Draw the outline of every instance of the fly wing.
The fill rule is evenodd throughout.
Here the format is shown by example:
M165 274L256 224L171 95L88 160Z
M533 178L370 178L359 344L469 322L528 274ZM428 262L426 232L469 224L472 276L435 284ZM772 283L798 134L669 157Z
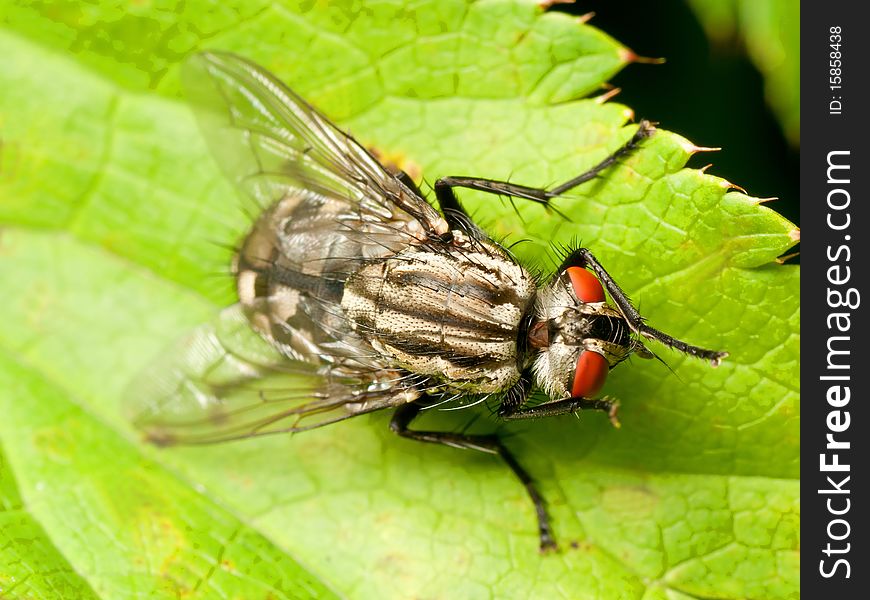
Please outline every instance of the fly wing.
M298 190L306 190L340 205L347 219L390 224L392 235L403 237L405 244L424 241L431 235L440 235L448 230L446 222L427 202L391 174L367 151L271 74L254 63L231 53L207 52L193 56L185 65L182 78L190 101L195 108L204 132L221 167L256 204L257 213Z
M354 358L368 366L377 358L369 345L347 323L340 305L345 280L366 262L392 256L415 244L423 244L448 230L445 220L422 198L383 168L368 152L268 72L237 55L211 52L197 55L186 64L183 79L203 131L220 166L254 204L251 209L260 215L239 251L236 267L240 302L247 306L252 325L290 358L316 362L329 361L335 353L347 360Z
M298 432L376 410L397 406L415 400L419 394L403 373L388 369L366 369L352 363L321 364L288 358L251 329L246 307L236 305L223 311L217 320L195 330L138 377L128 388L125 401L129 418L152 442L160 445L181 444L205 444L282 432Z
M127 391L132 421L155 443L209 443L273 433L302 431L368 412L413 401L420 395L409 374L389 366L351 326L342 312L341 301L345 280L367 262L393 255L413 244L423 244L448 230L446 222L425 200L384 169L368 152L265 70L233 54L206 53L195 56L185 67L183 79L203 131L220 166L249 200L248 213L259 215L239 251L235 267L240 303L223 312L218 320L196 330L139 377Z

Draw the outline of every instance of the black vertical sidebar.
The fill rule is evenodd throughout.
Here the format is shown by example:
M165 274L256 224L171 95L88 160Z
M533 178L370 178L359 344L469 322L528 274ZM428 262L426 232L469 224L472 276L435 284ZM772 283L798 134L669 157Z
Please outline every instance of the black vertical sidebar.
M870 269L868 205L870 198L868 151L870 99L867 80L870 74L870 34L861 2L834 0L801 4L801 220L803 225L801 264L802 339L801 344L802 438L801 502L802 506L801 585L805 598L866 598L870 587L870 532L867 527L870 504L870 475L867 468L870 433L867 381L870 376L870 354L867 333L868 288L864 282Z

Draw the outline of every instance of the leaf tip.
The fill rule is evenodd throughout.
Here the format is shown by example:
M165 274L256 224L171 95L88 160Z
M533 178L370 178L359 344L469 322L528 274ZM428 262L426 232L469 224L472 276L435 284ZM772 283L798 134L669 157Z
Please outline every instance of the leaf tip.
M614 87L594 98L594 102L599 105L605 103L615 96L621 92L621 88Z
M745 189L740 186L729 181L724 179L720 179L719 184L721 187L728 191L732 190L736 190L740 192L745 195L749 195L748 194Z
M777 197L767 197L765 198L753 198L753 203L757 205L758 205L769 202L779 200L779 198Z
M691 155L701 152L716 152L721 151L722 147L703 147L695 145L690 142L686 142L682 146L685 152Z
M801 237L801 233L799 228L795 226L788 234L789 238L793 241L795 242L799 242Z
M596 13L593 11L591 11L579 16L577 19L580 25L581 24L585 24L591 20L594 17Z
M781 265L786 264L790 260L800 255L800 252L794 252L775 258L775 262Z
M619 51L619 59L628 64L632 63L643 64L662 64L666 62L665 57L657 57L659 58L640 56L631 49L623 47Z

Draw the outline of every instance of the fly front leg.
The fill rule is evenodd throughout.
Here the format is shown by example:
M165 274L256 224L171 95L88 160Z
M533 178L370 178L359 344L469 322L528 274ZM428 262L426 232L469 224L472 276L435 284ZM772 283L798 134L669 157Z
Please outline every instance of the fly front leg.
M507 420L516 420L542 418L576 413L581 410L598 410L606 413L614 427L620 427L617 415L619 404L618 400L606 398L598 399L590 399L579 397L573 397L566 399L551 401L532 407L501 410L499 416Z
M640 314L632 304L628 297L589 250L585 248L579 248L568 255L558 269L559 274L572 265L591 269L608 292L632 331L648 339L656 340L665 345L689 355L708 360L715 366L728 356L728 352L710 350L691 345L662 332L646 324Z
M529 200L549 207L550 200L598 176L601 172L638 148L642 140L651 136L655 132L655 128L649 121L641 120L638 129L629 141L591 169L561 184L551 188L536 188L502 181L471 177L445 177L436 181L434 188L441 210L451 227L465 224L469 217L458 201L453 188L462 187L496 195Z
M423 406L415 402L398 407L389 425L393 432L403 437L423 442L436 443L463 449L470 449L497 455L508 465L524 486L534 506L537 518L541 551L555 550L557 546L546 509L545 501L537 489L531 477L504 445L496 434L463 434L447 432L423 431L409 429L409 425L418 415Z

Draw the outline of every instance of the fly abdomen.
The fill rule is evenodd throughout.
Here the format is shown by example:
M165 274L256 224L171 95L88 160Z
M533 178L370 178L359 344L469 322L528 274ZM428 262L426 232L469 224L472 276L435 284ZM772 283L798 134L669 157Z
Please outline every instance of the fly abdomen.
M421 248L411 248L392 257L365 266L346 280L342 307L357 333L398 365L412 372L427 375L450 388L484 393L500 391L514 384L520 375L516 342L521 319L535 292L534 282L525 271L494 248L482 247L453 253Z

